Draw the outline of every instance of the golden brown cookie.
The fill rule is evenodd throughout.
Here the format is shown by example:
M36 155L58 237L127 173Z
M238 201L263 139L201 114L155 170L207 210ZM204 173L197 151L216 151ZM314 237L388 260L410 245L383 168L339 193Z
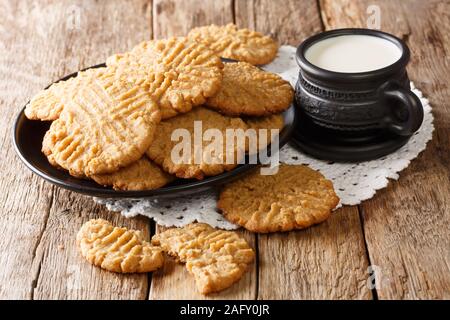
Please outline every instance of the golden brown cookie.
M161 170L159 167L146 157L145 156L128 166L120 169L114 173L99 175L94 175L90 177L99 184L105 186L111 186L116 190L150 190L159 188L174 180L174 177Z
M283 129L284 125L284 119L282 114L275 114L270 116L262 117L249 117L244 119L244 120L249 127L250 128L257 130L264 129L277 129L281 131Z
M144 237L140 231L132 230L128 230L124 228L115 227L107 221L102 219L94 219L85 223L77 234L76 240L81 253L88 261L94 265L113 272L124 273L137 273L150 272L155 270L163 265L164 259L161 248L153 246L149 242L145 241Z
M281 164L277 173L273 175L260 175L260 171L256 170L243 178L234 182L227 184L221 191L218 203L218 207L226 218L232 222L238 224L251 231L264 233L268 232L285 231L305 228L323 221L329 217L331 211L338 204L339 200L334 191L331 181L325 179L322 174L306 166Z
M191 110L195 106L203 104L207 98L215 94L221 85L223 63L215 54L205 46L184 38L165 39L143 42L127 53L110 57L107 61L107 65L117 67L117 72L125 74L128 78L137 83L146 85L147 89L160 106L162 111L162 118L166 119Z
M274 135L278 135L284 127L284 117L280 114L275 114L270 116L264 117L251 117L244 119L245 123L252 129L256 130L258 139L258 149L262 149L266 147L270 143L272 135L272 130L276 129L279 132L273 132ZM268 130L265 132L260 130Z
M289 107L292 101L294 92L290 84L279 76L269 72L264 71L246 62L239 62L237 63L226 63L223 72L223 81L220 90L212 97L207 100L206 104L208 107L227 115L234 116L246 115L249 116L265 116L284 111Z
M258 32L252 31L248 29L239 29L233 24L229 24L224 26L210 25L192 29L188 34L188 38L204 44L210 48L218 55L222 57L241 61L245 61L254 65L266 64L272 61L276 56L278 49L278 45L273 39Z
M186 268L194 277L198 288L201 293L206 294L223 290L229 287L240 279L254 259L255 254L253 250L244 239L234 232L215 229L206 224L200 223L195 223L184 227L171 229L155 235L152 239L153 245L160 245L164 251L175 257L181 262L186 263Z
M25 114L28 119L33 120L51 121L56 120L63 109L63 100L65 96L77 90L82 83L83 76L90 76L94 69L90 69L85 71L80 71L77 76L64 81L60 81L51 85L49 88L41 91L32 98L25 108Z
M154 140L147 152L148 157L163 168L164 170L181 178L191 178L202 179L206 176L213 176L232 169L237 166L236 158L240 155L244 155L245 149L245 145L240 147L235 138L234 148L230 148L226 153L226 129L246 130L247 126L242 119L226 117L214 111L202 107L198 107L189 112L161 122L155 134ZM222 134L224 143L219 144L224 148L219 154L214 154L208 146L213 142L201 140L199 143L195 143L194 134L194 124L197 120L197 125L202 124L199 132L202 136L209 129L216 129ZM181 139L178 135L172 142L172 135L176 129L182 129L188 136L188 140ZM172 152L176 155L182 154L188 156L180 164L173 160ZM231 160L227 164L227 159Z
M88 77L83 78L83 84L75 91L69 93L64 96L64 107L58 119L52 123L43 143L43 151L49 158L53 162L75 176L88 176L109 173L116 171L120 168L125 167L141 158L152 142L155 129L160 120L160 113L158 105L154 102L145 89L116 76L115 72L107 68L98 68Z
M61 81L51 85L49 88L41 91L33 97L27 105L25 109L25 114L28 119L33 120L44 120L42 121L56 120L63 108L63 105L61 96L63 96L67 90L71 90L69 89L78 82L75 78L71 78L66 81Z
M49 131L47 131L43 138L42 147L41 151L46 155L49 162L52 166L60 168L58 164L56 163L51 150L53 146L52 144L51 137L51 132Z

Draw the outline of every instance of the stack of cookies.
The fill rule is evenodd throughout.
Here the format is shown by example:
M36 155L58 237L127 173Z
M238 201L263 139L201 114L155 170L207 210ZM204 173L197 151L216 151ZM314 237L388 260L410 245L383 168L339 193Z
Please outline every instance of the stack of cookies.
M235 25L219 26L213 25L194 29L185 37L148 41L141 43L128 52L114 55L108 58L104 67L79 72L76 77L56 83L36 95L26 107L25 114L29 119L53 121L43 140L42 150L52 165L68 172L75 177L93 180L99 184L119 190L149 190L161 187L177 178L188 179L202 179L236 168L243 150L238 144L232 149L217 153L215 161L203 161L206 155L202 154L193 161L198 148L193 142L189 158L180 163L173 160L172 152L177 142L172 140L172 135L176 129L183 129L193 135L195 121L202 121L202 133L209 129L219 130L225 136L226 129L280 129L284 126L281 113L289 107L293 98L293 88L276 74L263 71L254 65L271 62L277 54L277 45L270 37L245 29L237 29ZM223 63L221 57L234 59L240 61ZM202 148L211 142L201 141ZM230 155L234 161L229 161Z
M235 168L240 160L239 155L248 150L247 146L237 144L214 155L216 161L208 161L203 149L209 141L200 140L200 148L195 140L189 148L188 157L181 163L174 160L173 155L177 142L172 139L176 129L195 137L196 123L201 122L201 136L211 128L224 136L223 147L229 144L226 130L281 130L284 125L281 113L290 106L294 93L291 85L277 75L260 70L256 65L270 63L277 54L278 46L271 38L247 29L239 29L232 24L225 26L209 26L193 29L186 37L147 41L138 45L128 52L108 57L105 67L79 72L76 77L56 83L36 95L26 107L25 114L29 119L53 121L43 140L42 150L52 165L68 172L75 177L92 180L101 185L120 190L147 190L159 188L176 179L203 179ZM205 294L225 289L241 278L254 259L254 252L247 242L234 232L216 230L206 224L192 224L179 229L171 229L154 236L151 242L147 242L139 231L115 227L105 220L92 220L84 224L77 236L77 242L82 255L93 264L113 272L151 272L164 264L163 251L183 262L194 277L200 291ZM227 219L253 232L271 232L301 229L326 220L339 201L330 182L319 173L305 166L295 166L281 164L273 175L261 175L259 170L223 187L218 202L218 207ZM221 57L238 61L223 63Z

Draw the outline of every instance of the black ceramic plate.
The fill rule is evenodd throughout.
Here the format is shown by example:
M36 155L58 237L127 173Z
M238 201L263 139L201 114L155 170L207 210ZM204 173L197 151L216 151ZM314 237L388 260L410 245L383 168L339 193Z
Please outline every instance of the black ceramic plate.
M112 198L129 198L152 197L166 198L183 196L203 192L227 182L231 181L256 166L255 164L244 164L240 165L233 170L213 177L209 177L202 180L178 179L170 184L158 189L141 191L117 191L107 187L103 187L90 180L78 179L71 176L65 171L56 168L50 165L47 159L41 151L43 137L48 129L51 122L37 121L29 120L24 116L24 107L17 117L15 122L13 136L13 142L17 153L26 166L37 175L54 184L67 189L80 193L92 196ZM292 104L290 108L283 113L285 125L280 133L279 140L280 148L289 141L294 129L296 118L296 112L295 108ZM60 79L63 80L76 76L77 72ZM101 64L92 67L92 68L105 66Z

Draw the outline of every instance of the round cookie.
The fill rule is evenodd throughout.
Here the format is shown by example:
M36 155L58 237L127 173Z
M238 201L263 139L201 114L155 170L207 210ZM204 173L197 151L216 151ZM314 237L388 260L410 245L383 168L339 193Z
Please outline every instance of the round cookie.
M164 172L154 163L144 156L140 159L132 164L113 173L100 175L94 175L90 177L99 184L105 186L111 186L116 190L150 190L159 188L174 180L174 177Z
M239 29L233 24L229 24L224 26L210 25L192 29L188 34L188 38L204 44L210 48L218 55L222 57L241 61L245 61L254 65L266 64L272 61L276 56L278 49L278 45L273 39L258 32L252 31L248 29Z
M196 146L194 132L194 122L199 121L197 124L201 123L201 131L198 132L203 136L206 130L211 129L216 129L222 134L224 143L220 145L225 146L226 138L226 129L239 129L246 130L247 126L242 119L226 117L214 111L202 107L198 107L189 112L161 122L155 134L154 140L147 152L147 156L166 171L181 178L195 178L200 180L207 176L213 176L232 169L237 166L237 162L226 163L226 159L236 159L239 154L244 155L245 147L241 148L236 142L234 148L226 152L225 150L218 154L214 154L207 152L206 146L210 145L212 141L207 141L201 140L202 142ZM189 143L184 154L188 154L186 159L181 163L177 163L172 158L172 151L174 147L182 145L182 140L172 141L171 137L175 129L183 129L179 132L188 134ZM209 160L207 154L212 154ZM194 156L198 151L198 157ZM200 145L203 150L200 150Z
M67 94L64 98L64 107L58 119L52 123L43 143L43 151L53 163L67 170L74 176L84 176L88 177L95 174L111 173L136 161L141 158L152 142L155 129L160 120L160 113L158 105L151 98L144 88L128 82L124 79L116 77L114 71L107 68L95 69L91 76L83 78L83 84L78 89Z
M143 42L124 54L115 55L107 59L107 65L117 67L117 72L122 73L129 79L139 84L144 84L149 92L161 107L162 118L166 119L191 110L193 106L201 105L210 97L216 93L221 85L223 64L220 59L209 49L205 46L184 38L172 38Z
M275 74L264 71L246 62L239 62L237 63L226 63L223 72L223 80L222 85L217 93L206 101L206 105L210 108L230 116L239 116L243 115L250 116L265 116L281 112L289 108L293 98L294 92L290 84L279 76Z
M295 229L302 229L321 222L328 218L332 209L338 204L339 200L334 191L331 181L325 179L322 174L306 166L281 164L276 175L261 175L258 169L241 179L226 185L221 191L218 203L218 207L226 218L232 222L240 225L250 231L264 233L282 231L289 231Z

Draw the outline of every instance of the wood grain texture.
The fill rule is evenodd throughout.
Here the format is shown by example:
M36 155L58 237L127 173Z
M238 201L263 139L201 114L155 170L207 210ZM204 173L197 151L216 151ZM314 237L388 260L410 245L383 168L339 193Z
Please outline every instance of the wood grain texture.
M362 211L366 241L371 263L379 267L379 287L377 291L379 299L441 299L450 297L450 250L450 166L450 90L448 84L449 75L450 29L450 3L445 1L346 1L321 1L321 7L328 28L365 26L365 13L368 5L378 5L381 10L381 27L383 31L394 33L403 38L408 44L411 50L412 58L408 70L410 77L429 99L432 106L435 119L435 131L433 137L426 150L401 173L399 181L393 182L385 189L378 192L374 198L363 203L360 207Z
M321 21L316 0L297 1L293 0L274 1L270 0L235 0L235 21L238 27L245 28L249 28L269 35L275 39L281 44L299 45L305 38L322 30Z
M36 252L36 257L38 257L40 272L34 291L34 299L146 299L149 284L147 274L135 274L127 275L108 272L92 265L82 257L76 245L75 240L76 235L83 223L90 219L100 217L108 220L114 225L143 231L144 236L149 240L150 236L147 218L124 219L120 214L108 212L101 206L95 206L90 203L92 199L72 193L57 189L54 196L54 202L50 210L46 228Z
M356 207L345 207L324 224L307 230L283 234L259 235L259 299L372 299L372 293L366 286L368 262L366 257L360 220ZM283 5L276 1L256 1L236 0L236 24L241 27L255 28L260 32L273 34L280 43L297 45L307 37L322 30L319 11L316 1L283 1Z
M202 1L193 0L185 1L168 1L156 0L154 3L154 22L153 22L155 38L161 38L179 35L185 35L192 28L198 26L206 25L214 23L220 25L233 22L232 7L232 1L218 1L214 0ZM206 297L200 294L195 286L194 280L183 265L177 263L172 259L168 259L162 269L153 274L149 298L157 300L166 299L255 299L256 295L256 263L253 264L251 268L240 281L228 289L219 293L210 295ZM244 236L252 247L255 248L255 236L247 232L239 231L240 234ZM161 227L157 227L157 232L164 229Z
M151 37L150 12L151 6L145 1L122 2L116 1L78 1L1 1L2 18L0 22L0 45L2 54L0 58L0 92L1 96L0 139L2 150L0 161L0 189L0 231L3 235L0 239L0 261L2 268L0 275L0 298L29 298L50 299L145 298L148 288L148 276L144 275L128 277L118 276L90 266L79 256L74 244L76 232L83 222L91 218L100 217L116 222L121 225L131 226L148 232L148 223L143 219L127 220L94 205L93 200L54 187L35 176L23 165L14 153L11 142L11 131L14 117L32 95L55 79L84 67L104 61L107 56L114 52L126 50L142 39Z
M0 2L0 114L0 176L0 191L0 299L203 299L195 287L193 279L184 266L168 259L163 269L151 275L117 275L89 265L79 254L75 247L75 235L82 223L92 218L102 217L118 225L141 230L150 238L148 219L143 218L127 219L94 204L91 199L54 187L29 172L15 154L11 142L11 133L14 117L30 97L49 83L68 73L104 61L109 54L126 51L142 40L185 34L193 27L212 23L223 24L235 21L238 26L252 28L275 37L279 43L296 45L308 36L327 28L366 26L368 5L378 5L381 10L381 28L404 39L412 50L412 59L408 69L410 76L429 99L433 107L436 128L433 139L427 148L400 176L399 181L393 182L359 207L342 207L325 223L306 230L287 233L256 236L247 232L239 231L258 252L257 261L241 281L221 293L206 297L210 299L316 299L374 299L367 285L369 263L378 267L376 297L383 299L450 299L450 235L449 231L450 219L450 90L448 85L450 45L450 2L443 0L406 0L402 1L376 0L323 0L317 1L271 0L163 0L103 1L63 0L21 1L5 0Z
M339 209L333 213L330 219L319 225L303 230L265 235L259 235L259 299L372 299L371 291L367 285L368 274L368 264L365 254L364 239L360 227L360 222L357 207Z
M157 39L174 36L185 36L194 27L212 24L222 25L233 22L232 4L232 0L222 0L218 1L210 0L154 0L153 7L155 14L153 21L153 27L155 39Z

